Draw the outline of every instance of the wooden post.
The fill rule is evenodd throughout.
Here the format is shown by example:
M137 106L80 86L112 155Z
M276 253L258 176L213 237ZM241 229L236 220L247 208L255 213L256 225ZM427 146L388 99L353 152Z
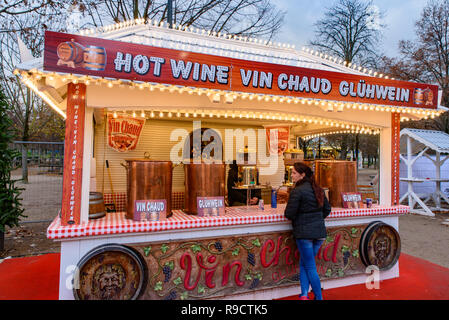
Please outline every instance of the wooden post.
M22 143L21 147L22 155L22 182L26 184L28 184L28 151L27 144L23 143Z
M86 92L86 86L83 84L78 84L68 83L67 106L66 115L67 113L65 139L64 164L63 175L63 187L61 217L61 225L80 224L82 186L83 164L84 126L85 122Z
M0 254L4 249L4 232L0 231Z

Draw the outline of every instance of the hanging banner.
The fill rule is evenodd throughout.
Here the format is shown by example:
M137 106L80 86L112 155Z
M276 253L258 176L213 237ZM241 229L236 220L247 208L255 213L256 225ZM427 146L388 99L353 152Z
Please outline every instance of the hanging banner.
M391 113L391 128L392 132L391 141L391 153L392 151L391 160L391 184L391 205L399 205L399 197L400 189L399 191L400 181L400 120L400 114Z
M44 70L75 74L80 74L120 79L231 91L341 101L386 105L414 107L436 109L438 104L438 86L433 85L365 76L347 73L328 71L238 59L150 46L47 31L45 35Z
M135 149L139 140L143 127L145 123L145 118L139 117L134 117L127 114L117 114L115 118L113 113L107 113L107 140L108 146L116 151L121 152L127 152Z
M288 126L266 126L266 136L270 154L277 154L279 155L284 153L284 151L288 149L289 145L289 139L290 127ZM272 130L277 130L278 140L278 142L276 146L276 141L271 140L270 137L270 131Z
M61 216L61 225L66 226L80 223L83 165L84 137L85 110L86 104L86 86L83 84L77 84L69 83L68 85L65 138L64 161L63 184Z

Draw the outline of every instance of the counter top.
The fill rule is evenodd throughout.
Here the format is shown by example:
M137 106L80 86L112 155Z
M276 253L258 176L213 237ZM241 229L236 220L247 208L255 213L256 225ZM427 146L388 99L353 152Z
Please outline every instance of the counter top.
M108 213L105 217L98 219L92 219L87 223L77 225L65 226L61 226L61 221L59 217L56 217L47 229L47 238L52 239L66 239L95 236L132 233L156 232L160 231L186 229L218 227L249 224L260 224L284 222L289 224L289 220L284 217L284 213L285 204L280 204L277 209L273 209L267 205L264 211L258 210L258 206L251 206L248 211L247 207L230 207L226 208L226 214L222 216L208 217L200 217L186 214L181 210L174 210L172 216L165 220L152 222L146 221L140 222L131 220L125 218L125 212L120 212ZM331 213L326 220L333 219L351 218L372 216L408 214L410 210L408 206L399 205L390 207L376 206L369 208L353 209L333 208Z

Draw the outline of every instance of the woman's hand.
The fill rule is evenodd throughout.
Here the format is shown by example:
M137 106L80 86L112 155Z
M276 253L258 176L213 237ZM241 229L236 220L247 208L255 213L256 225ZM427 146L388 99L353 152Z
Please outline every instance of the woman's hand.
M250 204L253 205L257 204L259 199L256 197L252 197L254 198L250 199Z

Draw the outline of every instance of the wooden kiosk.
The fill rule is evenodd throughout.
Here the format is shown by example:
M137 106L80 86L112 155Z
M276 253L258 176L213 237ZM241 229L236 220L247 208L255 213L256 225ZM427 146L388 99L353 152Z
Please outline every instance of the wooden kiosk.
M282 154L266 153L266 134L273 127L288 127L287 143L299 136L337 132L355 132L380 135L380 204L369 208L347 209L334 207L326 221L328 236L316 259L324 289L365 282L377 269L380 280L398 277L400 246L398 215L409 213L409 207L399 205L399 127L401 116L421 118L439 116L437 86L393 80L366 69L306 49L301 51L285 45L194 29L171 29L138 19L75 34L46 32L44 58L22 63L16 70L16 75L66 120L63 196L60 215L52 222L47 231L48 238L61 242L59 299L273 299L298 293L298 254L289 223L283 216L284 203L272 209L268 203L263 211L257 207L226 207L219 215L201 216L184 213L185 193L185 166L180 155L189 133L201 128L212 128L220 137L224 145L223 161L229 163L240 146L233 146L234 141L248 142L258 153L258 159L272 159L277 167L260 179L274 186L282 184L284 170ZM155 161L172 161L170 212L167 219L136 221L127 217L128 199L126 160L146 157ZM113 203L116 212L108 212L101 218L89 218L89 192L101 192L105 203Z

